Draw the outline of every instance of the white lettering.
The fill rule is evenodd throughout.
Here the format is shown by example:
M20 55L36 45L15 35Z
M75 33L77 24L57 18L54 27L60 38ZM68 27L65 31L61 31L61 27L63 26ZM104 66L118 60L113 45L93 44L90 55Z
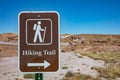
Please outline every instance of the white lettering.
M44 50L43 49L44 55L56 55L56 50L50 50L52 51Z
M42 56L42 52L41 51L29 50L23 50L23 55L33 55Z

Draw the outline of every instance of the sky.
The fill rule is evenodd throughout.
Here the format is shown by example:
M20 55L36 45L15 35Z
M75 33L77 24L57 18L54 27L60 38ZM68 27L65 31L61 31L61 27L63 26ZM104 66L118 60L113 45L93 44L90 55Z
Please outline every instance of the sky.
M24 11L55 11L59 12L60 16L60 33L63 34L120 34L120 0L0 0L0 33L5 33L9 32L16 33L18 32L18 16L19 12Z

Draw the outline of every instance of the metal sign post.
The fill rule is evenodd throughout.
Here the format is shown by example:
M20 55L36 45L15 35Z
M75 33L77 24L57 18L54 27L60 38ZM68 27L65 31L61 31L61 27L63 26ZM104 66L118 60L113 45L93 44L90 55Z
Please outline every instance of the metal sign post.
M43 73L35 73L35 80L43 80Z

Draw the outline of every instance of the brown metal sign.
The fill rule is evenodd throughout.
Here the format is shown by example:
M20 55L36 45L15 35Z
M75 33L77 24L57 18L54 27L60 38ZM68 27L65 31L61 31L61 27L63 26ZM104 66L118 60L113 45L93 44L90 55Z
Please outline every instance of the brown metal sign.
M21 72L54 72L58 70L59 66L59 16L57 12L21 12L19 15L19 47L18 51L19 57L19 68Z

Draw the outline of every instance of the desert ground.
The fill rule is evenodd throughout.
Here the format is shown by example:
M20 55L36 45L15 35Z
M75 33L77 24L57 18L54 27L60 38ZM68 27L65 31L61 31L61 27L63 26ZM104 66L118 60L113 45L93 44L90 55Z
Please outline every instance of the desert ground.
M60 47L61 45L60 52L60 69L58 72L54 73L45 73L43 74L44 78L44 80L120 80L120 35L115 35L91 34L78 34L74 35L68 34L62 34L60 38ZM0 80L34 80L34 74L29 73L27 74L20 73L18 70L18 55L17 50L18 52L17 44L18 38L17 34L11 33L6 33L4 34L0 34Z

